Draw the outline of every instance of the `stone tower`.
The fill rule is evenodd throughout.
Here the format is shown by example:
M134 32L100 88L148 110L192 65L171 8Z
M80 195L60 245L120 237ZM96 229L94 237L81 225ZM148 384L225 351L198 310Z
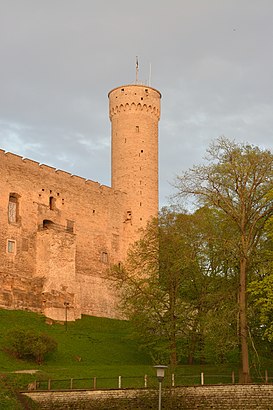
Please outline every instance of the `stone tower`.
M112 189L126 192L128 197L128 205L126 221L130 221L132 228L132 239L137 238L136 233L139 228L145 227L149 219L153 216L157 216L158 210L158 124L160 116L160 102L161 96L160 92L153 88L142 85L137 84L123 86L113 89L109 94L110 114L110 118L112 125Z

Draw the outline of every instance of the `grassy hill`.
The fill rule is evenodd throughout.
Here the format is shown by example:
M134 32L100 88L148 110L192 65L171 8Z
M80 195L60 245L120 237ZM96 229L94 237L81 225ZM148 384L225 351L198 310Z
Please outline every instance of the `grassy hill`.
M53 378L64 377L85 377L93 375L98 371L100 374L109 371L109 367L114 367L117 371L132 366L140 368L153 365L148 355L140 351L137 342L130 337L131 333L130 324L126 321L117 320L84 316L82 319L75 322L68 322L67 331L65 325L56 323L51 325L46 324L45 317L31 312L0 310L0 372L7 372L24 369L37 369L42 372ZM9 330L17 327L22 327L46 333L54 338L58 343L58 350L47 358L45 364L39 365L15 359L8 356L3 350L5 336Z
M80 320L68 323L67 330L65 325L56 323L50 325L46 323L45 317L31 312L0 310L0 408L7 410L17 410L24 408L16 398L16 390L24 388L35 379L41 382L50 379L72 379L98 378L97 387L117 387L118 375L123 377L122 387L132 387L143 386L144 374L148 375L150 381L156 383L155 374L152 361L148 354L140 350L138 341L131 337L132 330L129 322L123 321L85 316ZM16 359L7 355L3 349L5 345L5 337L8 331L17 327L22 327L46 333L54 338L58 343L58 350L49 356L45 362L41 365ZM200 372L205 372L205 383L230 383L233 365L227 364L223 365L211 365L179 366L176 372L176 379L178 384L200 384ZM14 371L37 370L37 374L19 374ZM273 365L268 362L267 368L272 382L273 378ZM260 376L264 376L264 369L261 369ZM235 367L236 379L238 381L238 373ZM82 387L78 385L74 387Z
M13 389L24 388L29 383L35 380L79 378L113 378L117 379L119 375L130 376L143 376L147 371L153 373L152 362L148 355L140 351L137 342L131 338L131 331L130 324L124 321L84 316L81 320L68 323L67 328L62 324L55 323L51 325L47 324L44 316L24 311L18 311L0 310L0 408L13 410L22 408L20 403L16 399ZM54 338L58 343L58 348L56 352L48 356L47 360L42 365L17 359L7 355L3 349L5 345L5 338L8 331L18 327L27 328L46 333ZM14 371L37 370L37 374L19 374Z

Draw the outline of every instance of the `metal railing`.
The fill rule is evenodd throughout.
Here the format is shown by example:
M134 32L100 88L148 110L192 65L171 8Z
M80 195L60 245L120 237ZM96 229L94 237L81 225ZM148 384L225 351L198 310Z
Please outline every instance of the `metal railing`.
M157 388L158 382L156 376L151 376L145 375L143 376L128 376L106 377L98 377L94 376L89 378L52 379L42 380L38 380L28 385L28 390L94 390L117 389L137 389L141 388L145 389L152 388ZM230 374L211 374L202 372L199 374L186 375L180 374L172 374L165 377L164 383L165 387L191 386L196 385L239 384L239 377L233 370ZM258 384L273 383L273 376L269 376L267 369L263 375L253 377L253 383Z

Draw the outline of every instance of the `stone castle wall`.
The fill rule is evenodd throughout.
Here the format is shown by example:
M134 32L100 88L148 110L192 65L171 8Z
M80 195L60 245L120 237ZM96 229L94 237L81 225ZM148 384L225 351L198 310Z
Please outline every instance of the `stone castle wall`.
M110 265L124 260L130 243L138 239L140 228L145 226L150 217L157 215L158 203L158 190L157 151L159 108L160 95L156 90L136 85L120 87L109 93L110 105L110 117L112 121L112 172L113 188L107 187L100 184L0 150L0 307L12 309L28 309L44 313L55 320L73 320L84 314L108 317L119 317L118 302L104 273ZM133 106L128 112L123 110L121 102L127 88ZM138 100L142 101L144 95L147 102L155 100L156 104L137 106ZM113 106L113 100L120 100L117 105ZM116 98L121 93L122 97Z

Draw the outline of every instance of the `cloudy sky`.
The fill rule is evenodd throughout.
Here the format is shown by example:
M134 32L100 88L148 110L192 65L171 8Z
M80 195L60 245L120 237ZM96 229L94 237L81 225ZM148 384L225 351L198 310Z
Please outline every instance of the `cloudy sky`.
M144 82L148 82L150 63L152 67L151 85L162 92L162 112L160 124L160 202L163 206L174 191L171 185L176 175L196 164L200 163L210 142L222 135L273 150L273 0L32 0L0 0L0 148L105 184L110 186L110 124L108 114L108 91L117 86L133 83L135 79L135 56L139 56L140 69L139 78Z

